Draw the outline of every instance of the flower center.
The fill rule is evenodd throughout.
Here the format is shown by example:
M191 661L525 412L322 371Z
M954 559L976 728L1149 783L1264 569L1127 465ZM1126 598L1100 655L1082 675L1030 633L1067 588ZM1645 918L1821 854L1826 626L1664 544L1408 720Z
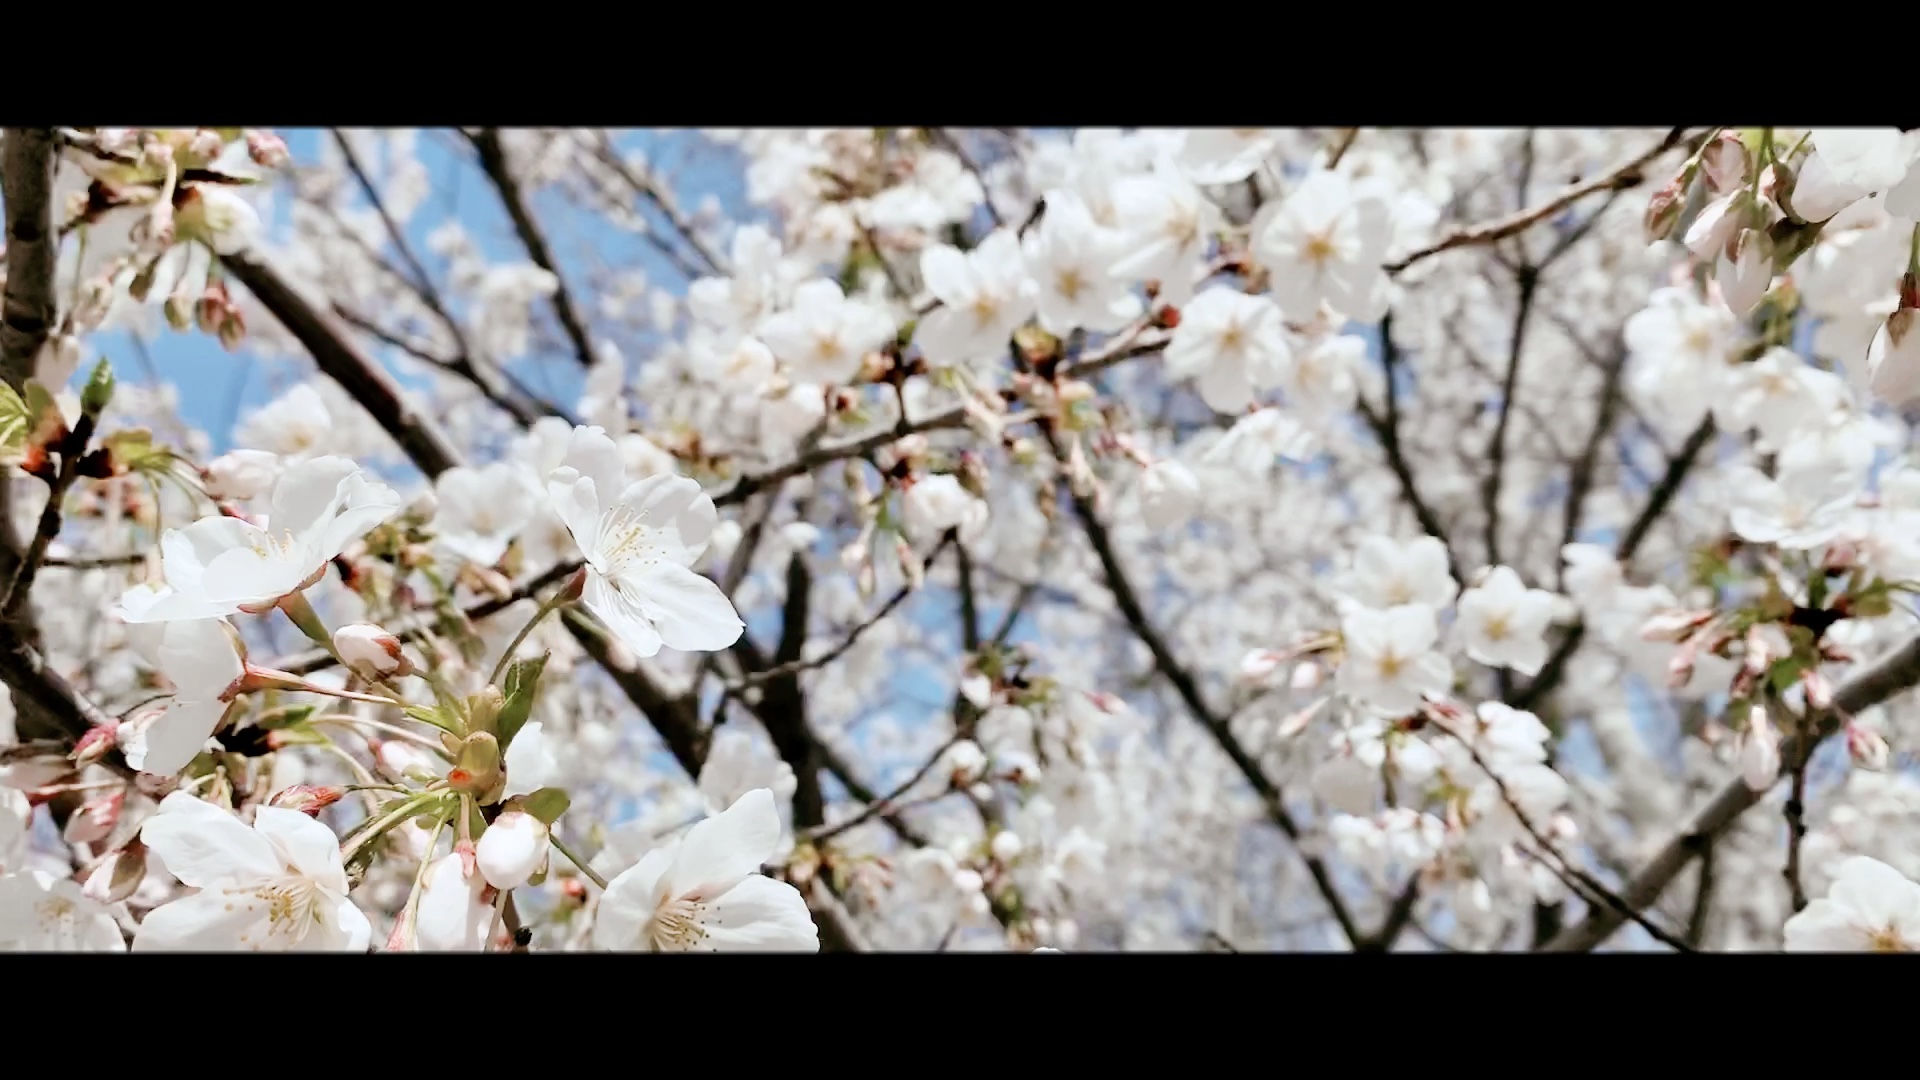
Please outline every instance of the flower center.
M1337 252L1334 242L1329 234L1314 234L1307 238L1303 252L1304 258L1316 266L1322 266L1334 258Z
M842 350L837 334L815 334L815 354L818 360L825 362L835 359Z
M1071 302L1076 300L1085 287L1085 283L1078 269L1066 269L1059 274L1056 285L1057 291L1066 299Z
M1507 614L1503 613L1488 616L1484 625L1484 634L1490 641L1501 641L1508 637L1510 631Z
M971 306L971 310L980 325L984 327L990 325L995 319L998 314L1000 305L997 297L984 292L975 298Z
M250 941L247 933L239 934L239 942L261 952L273 939L284 936L288 945L297 945L322 918L319 890L308 880L296 874L263 882L246 892L267 904L268 929L264 940Z
M630 506L620 505L604 515L596 545L597 569L611 578L659 562L662 552L653 529L640 521L638 513Z
M1384 680L1391 680L1396 679L1403 669L1405 661L1395 653L1389 652L1381 656L1378 661L1378 670L1380 677Z
M1880 953L1904 953L1913 951L1893 927L1888 926L1869 933L1870 951Z
M664 902L656 912L650 924L649 935L657 951L682 951L692 949L709 935L702 925L705 906L687 897Z

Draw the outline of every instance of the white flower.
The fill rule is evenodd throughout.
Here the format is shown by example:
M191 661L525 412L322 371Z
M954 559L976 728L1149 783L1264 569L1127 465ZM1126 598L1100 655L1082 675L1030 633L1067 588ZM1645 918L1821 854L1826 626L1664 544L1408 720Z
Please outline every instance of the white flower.
M1019 240L1011 229L999 228L973 250L966 254L947 244L937 244L923 251L920 268L927 288L942 304L926 316L917 326L914 339L930 363L939 366L952 365L1003 352L1010 335L1034 313L1039 286L1028 276Z
M518 888L526 883L548 857L549 827L533 815L519 811L509 811L502 814L488 827L475 846L475 857L479 870L489 885L503 891Z
M329 456L298 464L282 475L274 488L267 528L226 516L205 517L182 529L169 529L162 537L164 586L142 585L129 590L121 600L121 616L131 623L215 618L242 611L261 612L316 582L330 561L355 540L398 513L402 500L392 488L367 478L351 459Z
M272 487L280 472L280 459L278 455L264 450L238 449L225 454L209 463L204 474L205 489L210 497L222 500L248 500L265 493Z
M1920 396L1920 332L1916 332L1916 309L1903 307L1887 317L1877 330L1870 346L1866 361L1870 386L1874 395L1892 405L1901 406Z
M1358 397L1358 386L1355 374L1366 360L1368 345L1363 338L1350 334L1337 334L1322 338L1303 351L1295 353L1293 362L1286 366L1278 385L1285 395L1288 403L1318 417L1338 416L1352 409Z
M1839 535L1852 519L1856 493L1850 476L1823 468L1782 469L1779 477L1772 479L1749 465L1735 470L1729 479L1730 526L1742 538L1755 544L1775 544L1792 550L1816 549Z
M1866 856L1854 856L1841 863L1826 897L1811 901L1805 909L1788 919L1784 927L1784 950L1796 952L1837 952L1841 951L1920 952L1920 886L1884 863Z
M923 542L938 536L949 529L959 528L964 539L976 536L986 526L988 513L987 503L970 493L953 474L938 474L918 478L903 495L901 511L904 526L915 539Z
M1112 201L1122 239L1118 247L1125 252L1112 266L1113 275L1127 281L1160 281L1162 298L1169 304L1180 305L1192 296L1197 270L1221 218L1220 210L1181 171L1169 157L1157 158L1150 174L1123 177L1112 185Z
M1038 286L1038 318L1043 329L1063 338L1077 328L1102 333L1118 330L1140 314L1141 304L1126 282L1110 274L1119 235L1098 225L1084 201L1072 192L1056 190L1045 195L1046 212L1039 224L1027 233L1022 243L1028 269Z
M1458 586L1449 573L1446 546L1433 536L1423 536L1405 541L1377 535L1362 540L1355 552L1352 567L1342 584L1343 592L1364 606L1383 609L1416 602L1439 610L1452 603L1458 592Z
M1545 635L1554 608L1554 594L1544 590L1527 588L1512 568L1497 565L1480 584L1459 597L1457 631L1464 637L1468 655L1477 662L1497 667L1504 666L1529 676L1537 674L1547 658Z
M0 876L0 952L126 952L127 946L119 926L108 909L85 895L81 885L36 869Z
M250 247L260 234L261 220L258 212L247 199L225 185L193 183L184 186L184 197L176 210L175 224L178 238L199 240L220 255L231 255Z
M1836 185L1848 190L1837 194L1855 194L1847 203L1876 192L1884 193L1883 204L1888 214L1907 219L1920 218L1920 167L1920 132L1903 132L1895 128L1822 128L1809 132L1810 141ZM1793 200L1796 211L1801 209L1797 185Z
M1204 128L1186 131L1179 156L1180 163L1189 178L1201 185L1223 185L1239 183L1251 176L1276 149L1277 137L1271 128ZM1049 215L1053 209L1049 198Z
M503 797L526 795L559 782L563 775L555 755L552 741L545 736L543 722L535 721L525 724L513 737L501 761L507 774Z
M141 831L142 840L176 878L198 892L162 905L147 913L134 942L133 951L172 950L333 951L362 952L368 948L372 926L348 897L348 883L337 838L327 827L302 812L266 806L257 808L251 829L233 815L178 790L168 796Z
M445 471L433 482L437 506L434 518L437 541L453 553L482 567L492 567L502 558L513 538L533 520L539 509L539 491L525 481L525 469L514 462L496 462L482 467L456 466Z
M1271 467L1277 458L1299 462L1311 461L1316 449L1316 441L1312 433L1283 410L1269 407L1258 409L1243 416L1203 455L1203 460L1250 472L1261 472Z
M1377 194L1359 188L1343 174L1323 169L1312 173L1288 196L1254 239L1255 252L1271 272L1273 298L1295 320L1311 319L1323 301L1342 314L1362 322L1376 322L1386 307L1388 279L1381 266L1392 238L1392 210Z
M1731 393L1715 401L1713 409L1717 421L1728 431L1744 431L1757 428L1770 446L1782 446L1803 430L1823 425L1848 398L1845 382L1838 376L1809 365L1788 349L1775 347L1750 364L1734 368L1728 382Z
M593 933L596 947L613 951L818 951L818 933L804 899L793 886L759 875L758 870L779 845L781 826L771 791L759 788L743 797L724 813L695 824L684 837L648 852L638 863L613 879L601 899Z
M1280 309L1267 296L1249 295L1227 286L1214 286L1200 293L1184 310L1164 354L1167 374L1175 378L1196 378L1200 396L1219 413L1241 413L1253 400L1255 392L1279 384L1292 357L1285 335Z
M1450 691L1454 672L1447 657L1433 650L1439 633L1433 608L1419 603L1396 606L1385 611L1358 609L1348 612L1341 622L1346 655L1335 677L1341 691L1386 715L1405 715L1419 708L1425 695Z
M1723 305L1707 305L1685 288L1659 288L1650 295L1647 306L1629 318L1624 328L1624 338L1636 362L1630 381L1637 394L1681 423L1694 423L1723 395L1728 374L1728 356L1736 339L1737 321Z
M732 645L745 629L731 602L715 583L690 569L706 549L717 520L716 507L695 481L680 476L654 475L626 485L617 448L602 428L577 428L563 465L549 476L548 489L553 505L585 556L588 575L582 602L640 657L656 656L662 646L684 651L715 651Z
M1138 484L1142 515L1149 527L1157 529L1169 528L1190 518L1202 503L1202 490L1200 482L1186 467L1172 460L1155 460L1143 470Z
M786 762L763 750L748 733L733 725L728 725L715 734L698 777L697 788L708 804L708 813L718 815L756 788L769 788L778 801L790 800L798 783L792 769Z
M335 426L331 412L319 390L312 384L302 383L251 413L235 433L237 443L293 461L330 451L335 440Z
M891 320L884 312L864 302L849 300L836 283L819 278L795 289L792 309L768 318L760 335L773 354L785 363L797 382L846 385L859 373L866 354L885 344L896 332Z
M1749 788L1757 792L1764 792L1770 789L1779 778L1782 761L1779 750L1779 734L1771 723L1766 706L1756 705L1749 710L1748 725L1739 743L1739 762L1743 779Z
M144 772L172 777L186 767L205 746L229 706L222 696L244 675L245 663L235 647L235 637L224 619L204 619L166 623L157 655L160 670L177 689L165 712L127 738L121 745L130 766Z
M1545 745L1551 736L1549 729L1531 712L1516 709L1498 701L1488 701L1479 705L1476 711L1477 722L1467 737L1472 748L1489 766L1497 771L1512 767L1545 763L1547 755Z
M494 919L494 910L486 898L487 881L477 866L470 870L465 859L457 852L439 858L426 869L410 941L414 950L431 952L484 951Z

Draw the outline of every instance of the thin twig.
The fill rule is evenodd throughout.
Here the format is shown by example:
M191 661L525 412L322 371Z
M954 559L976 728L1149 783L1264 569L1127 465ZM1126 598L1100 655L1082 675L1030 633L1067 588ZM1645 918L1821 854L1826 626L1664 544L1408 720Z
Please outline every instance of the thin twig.
M932 771L941 761L949 749L960 740L956 737L946 741L904 782L884 797L867 803L864 809L854 816L841 822L804 831L796 839L811 843L818 843L850 830L878 816L893 813L899 809L898 800Z
M1482 224L1454 228L1436 242L1384 267L1390 273L1397 273L1428 257L1460 247L1490 244L1517 234L1540 222L1551 218L1576 201L1594 193L1630 189L1644 182L1644 170L1653 161L1683 141L1687 129L1680 127L1672 130L1654 147L1592 179L1571 185L1546 202Z

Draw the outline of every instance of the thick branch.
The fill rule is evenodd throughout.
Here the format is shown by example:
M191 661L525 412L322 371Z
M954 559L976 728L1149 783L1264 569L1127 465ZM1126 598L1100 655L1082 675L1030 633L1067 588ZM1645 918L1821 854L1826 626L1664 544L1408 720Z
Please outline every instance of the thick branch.
M53 231L51 200L57 159L57 141L52 128L7 128L0 156L0 192L4 197L7 278L4 295L4 318L0 322L0 376L17 389L31 376L37 352L52 329L58 313L55 292L56 237Z

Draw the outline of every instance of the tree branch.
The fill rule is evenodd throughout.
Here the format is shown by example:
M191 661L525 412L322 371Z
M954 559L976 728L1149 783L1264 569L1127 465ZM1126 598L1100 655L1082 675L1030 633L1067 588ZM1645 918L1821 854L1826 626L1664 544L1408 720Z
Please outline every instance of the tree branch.
M557 316L581 366L590 369L597 361L587 330L539 225L511 168L496 128L481 128L465 134L478 154L480 166L495 186L522 243L534 264L553 275L557 285L551 300Z
M1650 163L1685 140L1686 128L1672 129L1656 146L1592 179L1570 185L1546 202L1483 224L1454 228L1436 242L1384 267L1390 273L1397 274L1415 263L1437 254L1462 247L1490 244L1522 232L1540 222L1551 218L1581 198L1603 191L1621 191L1633 188L1644 182L1644 170Z
M1669 841L1619 891L1624 903L1636 910L1652 905L1681 871L1725 832L1740 815L1762 800L1767 792L1754 790L1738 777L1725 785L1680 834ZM1782 745L1783 776L1809 758L1820 743L1840 728L1842 716L1856 714L1920 683L1920 635L1915 636L1849 678L1835 691L1833 707L1825 712L1811 730L1789 736ZM1596 948L1627 920L1611 908L1592 911L1545 946L1547 952L1585 952Z

